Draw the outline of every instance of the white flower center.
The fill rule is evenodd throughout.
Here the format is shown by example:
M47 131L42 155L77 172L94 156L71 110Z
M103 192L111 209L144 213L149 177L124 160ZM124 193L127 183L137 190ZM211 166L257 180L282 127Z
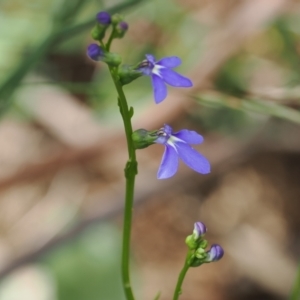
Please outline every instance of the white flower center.
M177 152L178 152L176 147L176 143L178 142L187 143L184 141L183 140L171 135L169 139L167 140L167 144L173 147L176 151Z
M159 76L160 78L161 76L159 70L165 67L158 65L154 65L153 70L152 68L152 73Z

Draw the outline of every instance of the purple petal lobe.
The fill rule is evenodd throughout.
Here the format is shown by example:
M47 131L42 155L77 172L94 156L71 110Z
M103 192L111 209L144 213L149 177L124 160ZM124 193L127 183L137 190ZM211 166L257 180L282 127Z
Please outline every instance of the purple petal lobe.
M157 174L157 178L160 179L165 179L173 176L176 172L178 168L178 156L176 151L172 146L166 145L162 160Z
M181 59L179 57L173 56L171 57L167 57L163 58L156 63L157 64L163 66L167 68L173 68L179 66L181 63Z
M167 135L171 135L173 131L173 130L171 126L167 124L164 124L164 128L163 126L164 130L164 131Z
M154 92L154 97L155 101L157 104L161 102L166 98L167 94L167 88L163 80L158 76L154 74L152 74L152 84Z
M210 172L210 164L209 162L204 156L197 152L197 151L187 144L182 142L176 142L176 146L178 153L179 157L183 160L184 163L192 169L202 174L206 174Z
M159 136L158 137L154 142L156 142L154 143L166 145L167 143L168 137L166 136L161 136L163 135Z
M170 69L166 68L161 68L159 71L161 76L166 83L172 86L177 87L190 87L193 85L190 79L187 78Z
M203 141L204 140L202 136L199 134L197 132L184 129L176 133L172 134L174 136L184 141L189 144L201 144Z
M145 57L146 55L146 59L154 65L155 63L155 57L154 56L150 54L146 54Z

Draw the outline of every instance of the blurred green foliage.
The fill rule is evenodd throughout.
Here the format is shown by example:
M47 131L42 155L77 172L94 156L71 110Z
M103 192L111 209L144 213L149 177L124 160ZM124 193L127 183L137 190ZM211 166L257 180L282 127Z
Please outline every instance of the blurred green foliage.
M57 291L58 300L97 300L101 299L120 300L124 298L121 282L120 273L121 247L121 236L118 229L108 224L101 224L103 225L93 226L87 230L78 238L47 255L43 261L55 278Z
M242 96L246 94L247 88L247 75L249 72L248 65L246 65L245 60L243 55L237 55L226 62L218 73L214 81L214 85L216 90L233 95L238 96Z

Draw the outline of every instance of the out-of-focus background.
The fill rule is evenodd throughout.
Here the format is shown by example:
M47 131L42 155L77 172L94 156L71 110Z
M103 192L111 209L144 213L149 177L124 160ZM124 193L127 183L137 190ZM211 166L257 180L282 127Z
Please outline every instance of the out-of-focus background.
M120 247L124 185L123 170L127 155L125 141L114 90L105 64L91 62L85 55L96 13L101 10L123 13L130 27L124 39L114 42L112 50L122 55L124 63L134 64L142 60L145 53L152 53L158 58L175 55L181 57L183 62L178 71L192 79L195 86L191 89L169 88L168 98L160 105L154 105L149 77L142 77L125 87L129 102L135 109L134 128L158 129L166 122L178 130L184 128L196 130L205 136L205 142L197 148L212 163L212 173L204 177L181 165L177 174L171 180L157 181L156 174L164 149L159 144L138 152L139 167L133 225L132 248L133 283L139 300L151 300L160 291L162 300L169 300L186 253L185 237L192 232L194 221L203 221L208 226L208 242L221 244L226 251L222 261L190 270L183 287L182 300L287 299L294 281L300 252L299 232L300 218L300 0L146 0L116 1L86 0L0 0L0 300L115 300L124 299L120 281Z

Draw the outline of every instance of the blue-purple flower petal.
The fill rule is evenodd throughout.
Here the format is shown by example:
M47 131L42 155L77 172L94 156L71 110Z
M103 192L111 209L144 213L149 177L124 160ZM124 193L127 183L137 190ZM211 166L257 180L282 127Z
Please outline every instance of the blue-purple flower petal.
M157 138L154 142L160 144L167 145L167 141L168 141L173 131L172 127L170 125L166 124L163 125L165 126L158 131L162 132L162 130L164 134L159 134Z
M152 84L154 92L154 97L155 101L157 104L164 100L166 98L167 94L167 88L163 80L158 76L154 74L152 74Z
M171 177L177 172L178 166L178 155L176 151L172 146L166 145L162 160L157 174L157 178L160 179L165 179Z
M173 133L172 135L184 141L189 144L201 144L203 141L204 140L202 136L199 134L197 132L184 129L177 132L178 133Z
M179 57L173 56L171 57L167 57L163 58L156 63L158 65L163 66L167 68L173 68L179 66L181 63L181 59Z
M170 69L166 68L161 68L159 71L160 74L164 81L168 84L175 87L190 87L193 85L191 80L185 77Z
M170 125L166 124L165 123L163 129L164 127L164 131L167 135L171 135L173 131L173 129Z
M155 57L154 56L150 54L147 54L145 55L147 60L154 65L155 63Z
M138 71L147 76L152 76L152 82L154 90L155 102L159 103L165 99L167 95L167 91L165 86L163 85L161 81L172 86L177 87L189 87L193 86L192 81L188 78L183 76L176 72L171 69L180 65L182 60L179 57L173 56L163 58L158 61L155 61L155 57L150 54L145 54L146 60L142 61L137 67L137 71Z
M206 174L210 172L210 164L208 160L189 145L183 142L176 142L176 148L179 156L187 166L188 166L192 169L202 174Z

